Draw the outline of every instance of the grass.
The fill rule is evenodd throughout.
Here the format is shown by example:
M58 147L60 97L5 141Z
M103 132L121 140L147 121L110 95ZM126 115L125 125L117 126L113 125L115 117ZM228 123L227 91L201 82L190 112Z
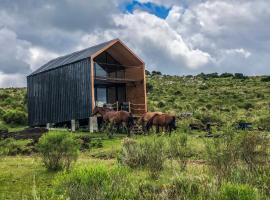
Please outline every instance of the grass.
M17 199L29 199L33 197L33 190L35 186L39 192L41 191L52 187L52 183L53 179L59 172L51 172L47 171L40 159L36 154L31 156L20 156L10 157L12 156L4 157L0 158L0 199L8 199L12 200ZM85 166L94 166L101 163L109 166L114 164L116 160L105 160L95 159L90 157L86 154L82 154L79 159L76 165Z
M233 124L241 120L253 123L254 129L257 129L260 119L270 117L270 95L269 91L270 87L270 82L261 82L262 77L257 76L244 79L238 79L233 77L223 78L214 78L167 76L148 76L147 81L151 88L148 92L148 108L152 111L160 111L174 113L178 116L186 112L191 112L192 116L185 118L178 118L178 134L185 132L188 134L188 146L192 148L193 155L188 162L187 171L180 172L178 162L167 159L165 163L164 169L161 173L158 181L153 181L149 178L147 170L141 168L132 170L132 175L148 181L154 184L167 184L173 178L179 175L206 177L213 181L215 178L209 171L206 161L205 141L214 139L200 137L206 133L202 131L188 131L188 124L202 122L208 117L213 121L222 121L222 128L213 127L213 133L217 134L225 132L226 126L232 127ZM0 199L33 199L33 190L41 191L53 187L53 179L60 172L48 172L37 154L29 156L13 156L0 157ZM117 155L121 148L121 144L124 134L117 134L110 140L106 134L98 133L94 133L89 136L95 139L100 138L103 147L93 147L89 150L81 152L76 166L94 166L98 164L104 164L109 167L114 166L117 162ZM0 123L8 126L10 132L24 129L26 125L4 124L1 114L7 110L13 109L26 112L26 101L25 99L26 89L11 88L9 89L0 89ZM142 141L151 136L132 136L138 141ZM90 134L86 132L77 132L73 134L84 135ZM165 140L170 136L161 134L159 136Z
M44 166L40 158L36 153L30 156L6 156L0 158L0 199L28 199L33 197L33 190L35 186L39 192L52 187L53 178L56 176L58 172L48 172ZM120 135L115 135L113 139L109 139L105 134L91 134L92 137L97 138L102 138L103 148L93 148L88 151L81 153L75 167L78 166L94 166L98 164L104 164L108 166L113 166L116 162L117 153L121 148L121 142L125 135L119 134ZM166 161L165 168L161 174L160 181L166 183L179 171L176 163L174 170L172 170L170 161ZM190 173L196 172L196 174L200 174L204 170L203 164L195 162L190 162L188 168ZM191 142L195 149L199 150L203 146L203 142L201 138L197 139L193 136L189 136ZM148 178L146 169L138 169L131 172L137 176ZM142 141L147 137L152 137L150 136L134 136L135 140ZM163 135L164 139L170 137L166 135ZM73 134L88 134L79 132Z

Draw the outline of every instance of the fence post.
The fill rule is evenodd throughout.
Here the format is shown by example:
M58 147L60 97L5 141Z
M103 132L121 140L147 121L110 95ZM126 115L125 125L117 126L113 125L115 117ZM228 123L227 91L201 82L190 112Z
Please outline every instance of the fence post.
M119 109L118 100L116 103L116 108L118 112Z
M71 122L71 131L74 132L76 131L76 123L75 119L72 119Z
M128 104L129 108L129 112L131 112L131 104L129 100Z
M50 130L50 123L47 123L46 125L46 129L49 130Z
M98 127L97 118L96 116L91 116L93 117L89 117L89 131L92 133L96 131L98 131Z

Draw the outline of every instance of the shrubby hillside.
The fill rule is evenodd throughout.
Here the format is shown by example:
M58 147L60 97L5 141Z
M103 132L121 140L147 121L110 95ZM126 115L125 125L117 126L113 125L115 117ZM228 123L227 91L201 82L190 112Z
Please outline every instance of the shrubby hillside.
M269 113L270 103L270 85L269 78L260 76L254 77L246 77L241 74L234 75L226 73L219 76L215 73L206 75L202 74L195 76L186 76L182 77L176 76L157 75L154 72L154 75L148 75L148 81L147 85L148 95L148 109L152 111L159 111L175 113L176 115L180 116L186 113L192 113L193 115L192 120L199 120L203 122L228 122L233 123L243 121L257 123L258 126L262 126L265 121L270 117Z
M0 89L0 126L6 126L4 125L13 126L22 126L27 124L27 108L26 104L27 104L26 92L26 88L8 88L6 89Z
M226 73L219 75L215 73L211 74L200 74L196 76L173 76L163 75L159 72L155 71L151 73L147 72L148 109L152 111L160 111L173 113L180 116L186 113L192 113L191 121L197 121L206 122L206 121L223 123L228 122L235 123L233 122L244 121L256 123L262 126L268 119L270 107L270 84L269 77L255 76L257 77L246 77L241 74L232 74ZM8 89L0 89L0 123L13 126L20 125L26 125L27 121L26 88L10 88Z

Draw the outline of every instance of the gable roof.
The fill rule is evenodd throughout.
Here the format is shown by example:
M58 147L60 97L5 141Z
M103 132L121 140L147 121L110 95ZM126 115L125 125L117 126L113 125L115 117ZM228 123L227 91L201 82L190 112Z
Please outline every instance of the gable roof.
M41 73L42 72L48 71L65 65L70 64L75 62L86 58L91 57L91 55L94 55L103 49L110 46L116 42L121 40L117 39L114 39L88 48L63 56L59 57L50 61L35 71L30 74L29 76Z

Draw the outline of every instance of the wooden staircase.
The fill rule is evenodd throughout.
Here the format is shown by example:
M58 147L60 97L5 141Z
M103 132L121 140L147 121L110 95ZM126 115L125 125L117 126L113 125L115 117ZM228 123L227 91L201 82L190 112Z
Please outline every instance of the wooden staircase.
M139 135L143 134L143 131L141 126L136 123L135 124L131 130L131 134Z

